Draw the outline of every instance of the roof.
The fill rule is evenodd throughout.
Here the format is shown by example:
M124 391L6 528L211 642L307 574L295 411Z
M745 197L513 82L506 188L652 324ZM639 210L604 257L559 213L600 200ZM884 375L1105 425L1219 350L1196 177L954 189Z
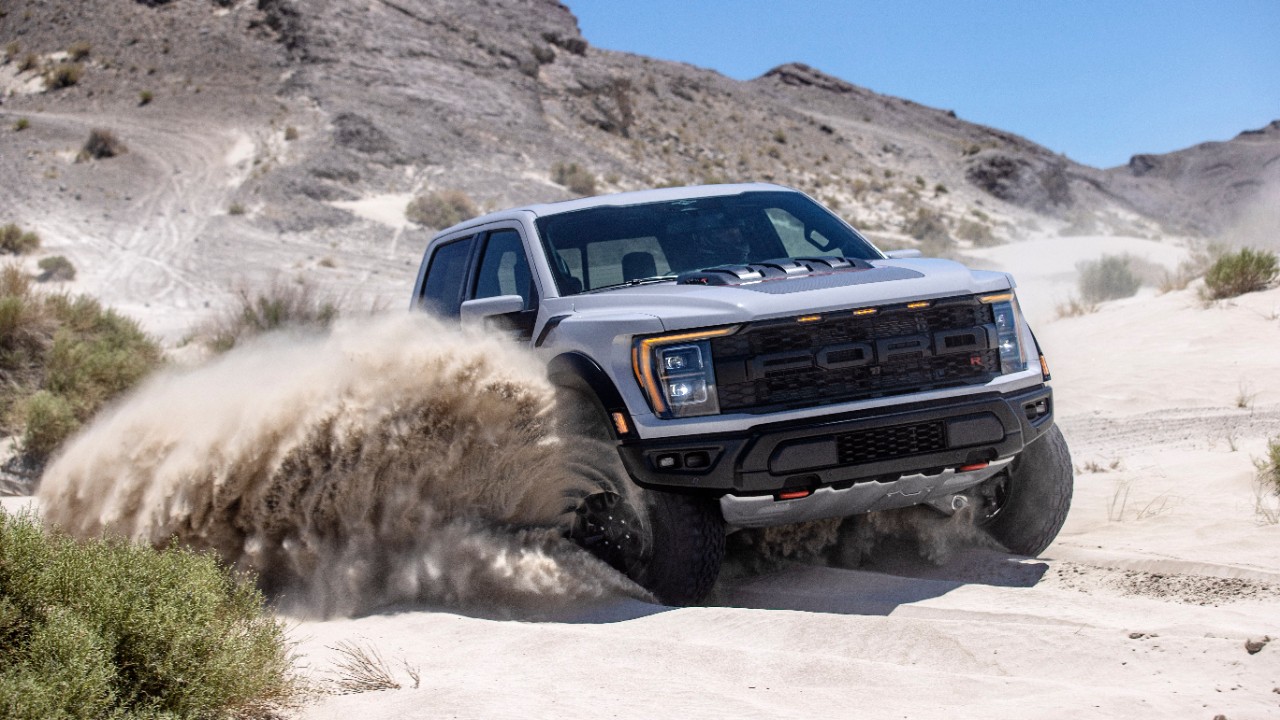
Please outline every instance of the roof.
M471 219L440 232L441 235L462 227L477 225L526 213L541 217L600 207L618 207L693 198L728 196L749 192L772 191L798 192L791 188L769 183L742 183L662 188L594 196L553 203L534 204L501 210Z

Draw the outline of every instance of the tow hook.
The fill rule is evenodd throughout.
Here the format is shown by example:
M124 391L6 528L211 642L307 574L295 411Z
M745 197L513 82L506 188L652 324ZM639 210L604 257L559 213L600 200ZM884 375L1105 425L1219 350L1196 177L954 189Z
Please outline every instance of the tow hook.
M959 494L941 496L925 500L923 504L928 506L945 516L951 516L967 507L969 503L969 499L965 495Z

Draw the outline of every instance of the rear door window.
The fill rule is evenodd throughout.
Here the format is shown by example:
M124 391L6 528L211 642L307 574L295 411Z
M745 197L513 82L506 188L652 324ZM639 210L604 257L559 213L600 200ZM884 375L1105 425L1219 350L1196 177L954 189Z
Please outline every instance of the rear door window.
M456 319L460 317L460 308L466 277L467 265L475 238L466 238L442 245L435 250L427 270L421 302L422 308L442 317Z

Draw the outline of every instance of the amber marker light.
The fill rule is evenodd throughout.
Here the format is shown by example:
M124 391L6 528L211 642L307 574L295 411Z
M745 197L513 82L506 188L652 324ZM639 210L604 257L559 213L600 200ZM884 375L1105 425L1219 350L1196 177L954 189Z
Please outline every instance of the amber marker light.
M1041 366L1043 380L1047 381L1050 380L1051 376L1047 362L1045 357L1042 353L1039 357L1040 366Z
M921 309L929 307L930 303L926 301L908 303L907 308L910 309Z
M612 418L616 431L620 436L627 435L630 431L626 416L621 412L612 412Z
M1013 293L1003 293L1005 294L990 295L979 298L980 302L987 304L1004 301L1009 301L1013 299Z
M867 316L875 314L878 310L875 308L866 308L862 309L858 309L853 311L853 316Z
M821 315L805 315L797 318L797 322L802 323L812 323L821 321L822 317Z

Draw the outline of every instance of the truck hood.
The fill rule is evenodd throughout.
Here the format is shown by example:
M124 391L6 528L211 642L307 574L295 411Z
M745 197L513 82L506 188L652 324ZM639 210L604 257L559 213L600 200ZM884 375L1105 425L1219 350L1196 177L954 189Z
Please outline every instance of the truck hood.
M766 280L750 284L721 286L679 285L673 282L619 288L556 299L552 304L568 303L566 310L576 313L613 313L642 314L657 317L667 331L895 303L910 300L920 300L1006 290L1014 286L1012 277L1005 273L971 270L956 262L936 259L871 260L872 269L810 274Z

